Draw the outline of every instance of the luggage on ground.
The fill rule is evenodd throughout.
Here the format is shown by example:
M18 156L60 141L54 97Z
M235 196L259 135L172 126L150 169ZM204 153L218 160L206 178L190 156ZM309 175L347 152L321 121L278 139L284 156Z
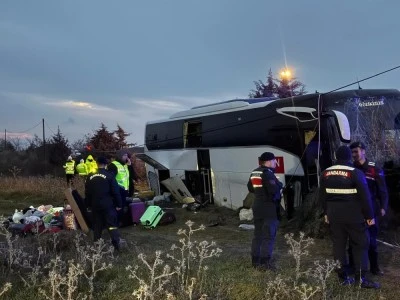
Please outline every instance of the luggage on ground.
M149 206L146 210L142 217L140 219L141 224L147 228L155 228L158 224L164 214L163 210L158 206Z
M134 202L129 204L130 214L131 212L132 222L135 224L139 224L140 222L140 218L142 217L146 210L146 207L144 202Z

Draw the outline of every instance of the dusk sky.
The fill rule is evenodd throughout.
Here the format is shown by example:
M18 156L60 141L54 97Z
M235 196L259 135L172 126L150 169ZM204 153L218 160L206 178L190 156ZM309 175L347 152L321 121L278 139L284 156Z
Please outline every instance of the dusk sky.
M10 136L42 135L41 119L46 120L46 133L49 137L60 127L61 132L72 142L97 129L102 122L112 131L118 124L131 134L128 141L143 144L145 122L165 118L178 111L204 104L245 97L253 87L253 81L265 78L270 67L276 73L287 64L310 92L325 92L400 64L400 0L340 0L332 1L310 0L297 1L235 0L192 0L102 1L98 0L60 1L32 1L0 0L0 135L6 129ZM400 88L400 69L360 84L364 88Z

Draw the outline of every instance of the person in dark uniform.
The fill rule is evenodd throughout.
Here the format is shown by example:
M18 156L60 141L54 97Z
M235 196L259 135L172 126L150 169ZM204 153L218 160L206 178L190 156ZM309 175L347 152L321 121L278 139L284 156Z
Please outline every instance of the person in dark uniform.
M320 182L320 197L324 210L326 223L330 225L332 235L334 259L341 263L341 267L338 271L339 278L343 285L351 284L355 281L349 277L346 268L347 263L346 250L347 240L352 246L354 256L355 276L356 283L364 288L379 288L379 284L366 279L365 274L368 269L368 257L369 235L367 227L374 223L372 204L365 176L362 172L351 165L351 159L352 157L350 148L346 146L342 146L337 149L336 154L337 161L336 164L326 169L322 174Z
M276 177L274 173L277 162L273 153L269 152L264 152L259 158L259 167L252 172L247 185L249 192L254 193L255 197L252 209L253 211L255 230L251 248L252 264L255 268L275 270L275 267L271 264L271 259L278 227L278 208L280 204L282 184Z
M375 224L369 227L370 243L368 253L371 273L375 275L384 275L378 264L377 237L379 226L379 218L385 216L388 206L388 193L383 170L377 167L375 163L368 160L365 153L366 147L362 142L355 142L350 145L350 149L352 150L352 155L354 162L354 166L365 174L371 197L375 221ZM351 257L352 259L351 250L349 251L350 261L350 265L352 265Z
M93 223L94 239L95 241L101 238L102 232L104 228L107 228L111 238L112 243L115 249L119 251L120 243L120 235L118 229L118 218L117 213L121 208L122 203L118 185L115 177L106 170L107 160L100 156L97 160L98 171L94 174L89 175L85 184L85 190L86 202L89 207L91 207L93 215Z

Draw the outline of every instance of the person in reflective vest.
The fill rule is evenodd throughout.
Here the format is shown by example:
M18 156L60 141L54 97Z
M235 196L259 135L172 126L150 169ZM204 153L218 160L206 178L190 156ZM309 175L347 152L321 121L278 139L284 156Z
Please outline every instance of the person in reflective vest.
M81 159L79 164L76 166L76 170L79 175L79 176L84 177L86 177L88 175L88 171L87 166L84 161L85 160Z
M377 283L366 279L366 274L368 270L368 259L369 237L368 227L374 224L374 217L371 199L366 179L363 172L353 167L351 161L352 156L350 148L346 146L340 146L336 151L336 163L332 166L328 168L322 173L320 183L320 199L324 210L325 222L329 224L332 237L334 259L340 261L341 267L338 271L338 275L342 285L346 285L355 284L363 288L378 288L381 286ZM349 277L349 273L347 267L346 246L348 242L352 245L354 259L355 275L354 279Z
M87 167L88 174L95 173L97 172L97 164L92 155L88 155L85 162Z
M101 238L102 232L106 227L111 237L112 243L115 249L119 251L120 245L120 234L118 228L118 217L117 213L121 210L121 197L118 186L114 176L106 170L107 160L103 157L99 157L97 160L98 168L97 172L88 176L85 185L85 197L88 208L91 208L93 213L93 223L94 239L95 241Z
M123 209L126 205L126 199L129 193L129 182L130 182L128 166L128 152L123 150L119 150L116 155L116 159L108 165L108 171L114 175L119 187L120 192L122 201L122 210L118 214L121 221L123 214Z
M65 170L66 178L68 187L71 184L74 176L75 170L75 162L72 158L72 156L69 156L67 159L67 161L63 167Z

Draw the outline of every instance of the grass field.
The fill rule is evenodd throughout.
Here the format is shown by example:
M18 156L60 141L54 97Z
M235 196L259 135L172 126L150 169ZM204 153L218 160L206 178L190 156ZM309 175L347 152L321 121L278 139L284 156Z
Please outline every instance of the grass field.
M275 261L279 271L275 273L255 270L250 265L249 250L253 232L239 229L239 218L235 212L224 208L210 206L197 212L188 211L177 204L168 204L177 217L176 223L150 230L137 226L121 228L121 234L128 244L118 253L110 253L108 242L104 245L92 244L91 239L76 232L62 232L54 236L47 234L13 240L2 231L2 252L4 264L0 268L1 286L8 282L12 284L11 288L2 294L3 299L86 299L170 299L399 299L400 251L380 245L382 265L387 274L381 280L382 288L377 291L366 290L355 287L340 287L333 272L325 281L324 276L332 271L325 261L331 258L331 246L329 237L312 240L300 239L295 223L282 222L275 247ZM16 179L0 177L0 214L9 215L17 208L21 209L30 205L37 206L42 204L63 205L64 199L63 192L66 186L64 179L44 178L22 178ZM292 243L301 241L290 254L287 233L293 233ZM83 184L77 182L77 190L83 193ZM197 230L201 224L205 225L204 230ZM108 241L106 231L103 238ZM147 188L144 184L139 189ZM195 224L187 223L189 219Z

